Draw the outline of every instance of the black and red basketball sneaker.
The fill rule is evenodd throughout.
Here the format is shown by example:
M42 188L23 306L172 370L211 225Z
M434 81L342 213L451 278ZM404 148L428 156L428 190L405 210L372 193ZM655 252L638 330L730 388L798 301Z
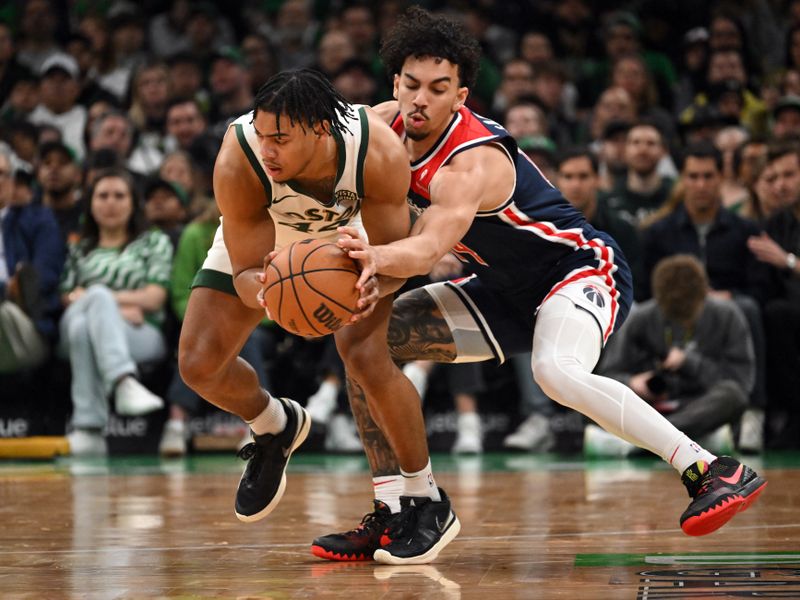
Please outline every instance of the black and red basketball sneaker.
M318 557L334 561L359 561L372 560L374 552L383 545L389 543L390 539L384 535L387 528L393 517L389 508L384 502L374 499L374 511L364 516L356 528L347 532L330 534L316 538L312 543L311 550L312 554Z
M443 489L438 487L441 498L439 502L427 497L416 497L400 496L401 512L392 522L387 533L391 540L376 550L373 557L378 562L386 564L401 565L427 564L435 559L443 548L456 537L460 530L460 522L451 508L450 501Z
M692 536L702 536L713 532L725 524L738 512L747 509L764 489L767 484L755 471L731 457L721 456L709 464L704 461L698 461L685 470L682 476L682 481L693 499L685 512L681 515L680 524L685 533Z

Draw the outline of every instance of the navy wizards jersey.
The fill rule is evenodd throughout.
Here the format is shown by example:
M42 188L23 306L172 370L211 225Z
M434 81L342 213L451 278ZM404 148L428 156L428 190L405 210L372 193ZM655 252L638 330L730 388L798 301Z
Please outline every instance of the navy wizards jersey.
M579 211L572 206L524 153L518 150L516 143L506 130L497 123L476 114L465 106L455 114L447 128L429 151L411 164L412 175L409 199L419 211L430 205L430 184L438 169L449 163L456 154L482 144L493 144L505 152L515 167L516 180L512 194L506 201L491 210L479 211L466 234L451 251L468 270L477 275L483 285L504 298L531 322L537 308L547 297L569 283L591 276L600 276L612 289L612 302L621 304L612 311L621 310L619 322L623 320L631 301L630 272L621 251L611 237L593 228ZM392 122L392 128L399 135L404 136L403 118L398 114ZM619 323L613 322L604 337Z

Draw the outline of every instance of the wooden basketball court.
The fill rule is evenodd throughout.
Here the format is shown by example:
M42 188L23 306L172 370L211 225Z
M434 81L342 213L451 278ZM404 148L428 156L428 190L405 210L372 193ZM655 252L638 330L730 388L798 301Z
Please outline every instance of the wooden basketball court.
M41 463L8 462L0 464L1 515L0 597L5 598L392 598L504 600L508 598L632 599L697 598L800 598L800 455L771 455L746 461L768 478L770 484L757 503L713 535L690 539L679 530L678 517L689 501L676 473L655 460L585 462L546 456L494 455L467 458L433 457L438 482L449 492L462 523L462 533L430 566L392 567L371 563L331 563L314 558L308 550L314 536L351 527L371 508L371 488L365 461L359 457L330 457L300 454L292 458L287 493L277 510L265 520L251 525L238 522L233 513L233 496L243 464L231 455L210 455L169 462L151 458L86 461L67 459Z

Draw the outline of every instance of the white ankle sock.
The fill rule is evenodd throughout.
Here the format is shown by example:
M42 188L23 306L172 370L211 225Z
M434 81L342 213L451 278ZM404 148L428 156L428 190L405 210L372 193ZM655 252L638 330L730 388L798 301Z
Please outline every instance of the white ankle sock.
M442 500L432 473L430 458L425 466L421 471L409 473L401 470L401 474L404 480L404 487L403 496L426 496L437 502Z
M375 499L384 502L390 509L393 514L400 512L400 502L399 497L404 491L404 479L399 475L380 476L372 478Z
M268 433L277 434L284 430L287 424L287 416L285 412L281 401L274 397L268 396L268 403L264 410L252 420L246 421L255 435L262 435Z
M412 362L405 365L402 370L404 374L412 383L419 394L420 398L424 400L425 393L427 388L428 378L428 373L416 363Z
M669 463L682 474L692 464L699 461L705 461L709 464L714 461L717 457L698 445L684 434L678 441L670 457Z

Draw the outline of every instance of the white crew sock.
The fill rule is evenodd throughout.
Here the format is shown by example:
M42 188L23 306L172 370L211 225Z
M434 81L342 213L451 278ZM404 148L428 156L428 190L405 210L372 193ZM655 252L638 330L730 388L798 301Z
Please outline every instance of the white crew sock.
M281 401L274 397L268 396L268 403L264 410L252 420L246 421L255 435L262 435L267 433L276 434L284 430L287 424L287 417Z
M403 495L415 497L426 496L437 502L441 500L438 488L435 482L432 472L430 458L425 467L419 471L410 473L406 472L401 469L401 474L404 480L404 488Z
M390 509L393 514L400 512L400 502L399 498L404 490L404 479L399 475L380 476L372 478L375 499L385 503Z
M709 464L714 461L717 457L694 442L684 434L676 445L668 462L682 474L692 464L699 461L704 461Z

